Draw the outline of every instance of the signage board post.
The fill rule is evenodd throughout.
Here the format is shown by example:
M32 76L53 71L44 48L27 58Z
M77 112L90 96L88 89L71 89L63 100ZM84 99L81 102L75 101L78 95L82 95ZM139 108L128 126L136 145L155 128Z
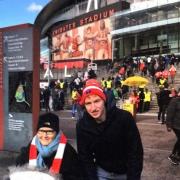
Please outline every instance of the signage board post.
M39 34L38 30L33 25L29 24L23 24L21 25L13 26L5 28L0 29L0 95L2 100L0 106L0 112L1 116L0 120L1 128L0 145L0 149L3 150L19 151L22 145L27 145L28 141L32 138L36 123L39 113L39 73L40 45Z

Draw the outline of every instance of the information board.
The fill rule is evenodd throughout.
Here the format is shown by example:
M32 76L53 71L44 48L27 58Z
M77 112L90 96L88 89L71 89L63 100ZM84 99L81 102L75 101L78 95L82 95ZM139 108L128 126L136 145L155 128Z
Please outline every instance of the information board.
M40 49L40 45L39 32L33 25L29 24L24 24L0 29L0 99L1 97L0 106L0 150L4 150L19 151L21 147L27 145L33 136L39 113L39 104L36 102L39 102L39 69Z

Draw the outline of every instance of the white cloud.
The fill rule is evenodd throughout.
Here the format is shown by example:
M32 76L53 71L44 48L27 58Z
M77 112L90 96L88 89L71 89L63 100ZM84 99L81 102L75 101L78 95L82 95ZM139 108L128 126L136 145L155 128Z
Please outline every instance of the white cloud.
M41 5L39 5L33 2L34 3L32 3L28 6L27 10L31 12L38 12L44 7Z

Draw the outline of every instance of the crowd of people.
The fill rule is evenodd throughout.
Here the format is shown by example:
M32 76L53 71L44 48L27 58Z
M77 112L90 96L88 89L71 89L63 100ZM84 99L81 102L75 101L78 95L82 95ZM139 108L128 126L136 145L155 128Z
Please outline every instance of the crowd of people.
M85 83L82 90L81 97L78 101L80 105L84 107L84 111L83 116L79 120L76 127L77 143L77 152L68 142L66 136L59 127L59 117L55 114L51 112L47 112L40 115L38 120L37 131L35 135L26 147L22 147L21 152L16 161L16 166L21 167L25 165L29 168L35 168L36 172L43 171L51 175L56 178L66 180L109 180L107 179L116 180L140 180L143 166L143 148L139 132L134 119L130 112L117 108L115 104L108 105L108 98L102 87L100 82L94 78L90 78Z
M165 59L160 56L157 61L149 58L138 61L138 66L134 66L135 61L129 60L123 61L121 65L114 64L114 66L108 70L109 74L107 78L98 79L97 75L92 69L88 73L88 77L75 76L70 83L62 79L56 81L52 81L49 86L42 90L40 105L47 112L42 112L39 117L35 135L26 147L22 147L19 155L16 160L16 167L22 167L25 165L29 168L35 168L35 171L49 173L54 179L69 180L140 180L143 167L143 147L140 134L136 124L135 119L131 113L118 107L116 102L120 99L127 100L135 105L136 111L140 113L149 111L153 92L146 86L130 87L124 84L125 79L138 73L147 78L152 79L152 83L160 89L156 94L159 108L158 117L159 123L166 124L168 132L172 130L178 138L171 153L168 158L173 165L178 165L180 161L180 93L180 89L176 90L174 86L174 77L169 80L172 69L176 70L177 64L171 59L167 65ZM51 111L63 110L69 95L71 99L72 117L74 120L77 114L76 132L77 150L69 143L67 138L59 126L59 117ZM155 72L152 75L152 64ZM171 84L171 89L168 88Z
M143 147L138 129L132 115L128 111L118 109L115 104L108 104L108 98L101 85L102 84L94 77L87 80L83 86L81 94L78 103L85 108L83 115L77 124L77 153L75 150L67 141L66 135L59 129L59 117L51 112L47 112L39 116L37 131L35 135L26 147L22 147L20 155L17 157L16 164L17 167L22 167L25 165L29 168L35 168L36 172L43 171L49 174L53 177L65 180L104 180L102 179L123 180L127 179L131 180L140 179L143 163ZM72 91L77 88L73 86ZM118 130L122 128L122 132Z
M115 103L119 100L123 101L128 99L136 108L136 112L140 113L149 111L150 109L154 88L146 86L142 86L130 87L124 84L124 82L127 78L137 74L151 80L156 88L156 92L158 105L160 110L159 111L158 119L160 120L160 117L162 113L162 108L161 104L163 104L161 98L159 99L159 94L161 90L168 86L170 91L175 92L174 79L176 75L176 67L178 67L179 62L179 58L175 57L175 55L170 56L159 56L158 58L152 57L141 58L133 59L130 57L125 59L119 63L115 63L112 65L107 64L107 74L104 76L102 75L98 77L93 70L87 71L81 74L82 75L75 74L69 82L64 79L59 80L51 82L50 86L45 88L46 89L41 89L41 109L45 109L47 111L52 111L63 110L65 105L72 106L72 118L76 116L74 112L77 112L77 108L78 106L77 101L77 97L81 95L83 86L85 81L89 78L96 78L101 81L101 84L104 90L109 97L108 99L109 103ZM170 95L174 97L174 94Z

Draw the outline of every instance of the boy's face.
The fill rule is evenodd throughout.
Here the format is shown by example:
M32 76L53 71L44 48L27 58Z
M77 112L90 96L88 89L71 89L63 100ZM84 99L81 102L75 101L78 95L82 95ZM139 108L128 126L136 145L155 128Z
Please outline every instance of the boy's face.
M105 104L103 99L97 95L90 95L86 97L85 102L85 107L87 111L94 119L98 121L101 120L102 120L103 116L104 118L105 112Z

